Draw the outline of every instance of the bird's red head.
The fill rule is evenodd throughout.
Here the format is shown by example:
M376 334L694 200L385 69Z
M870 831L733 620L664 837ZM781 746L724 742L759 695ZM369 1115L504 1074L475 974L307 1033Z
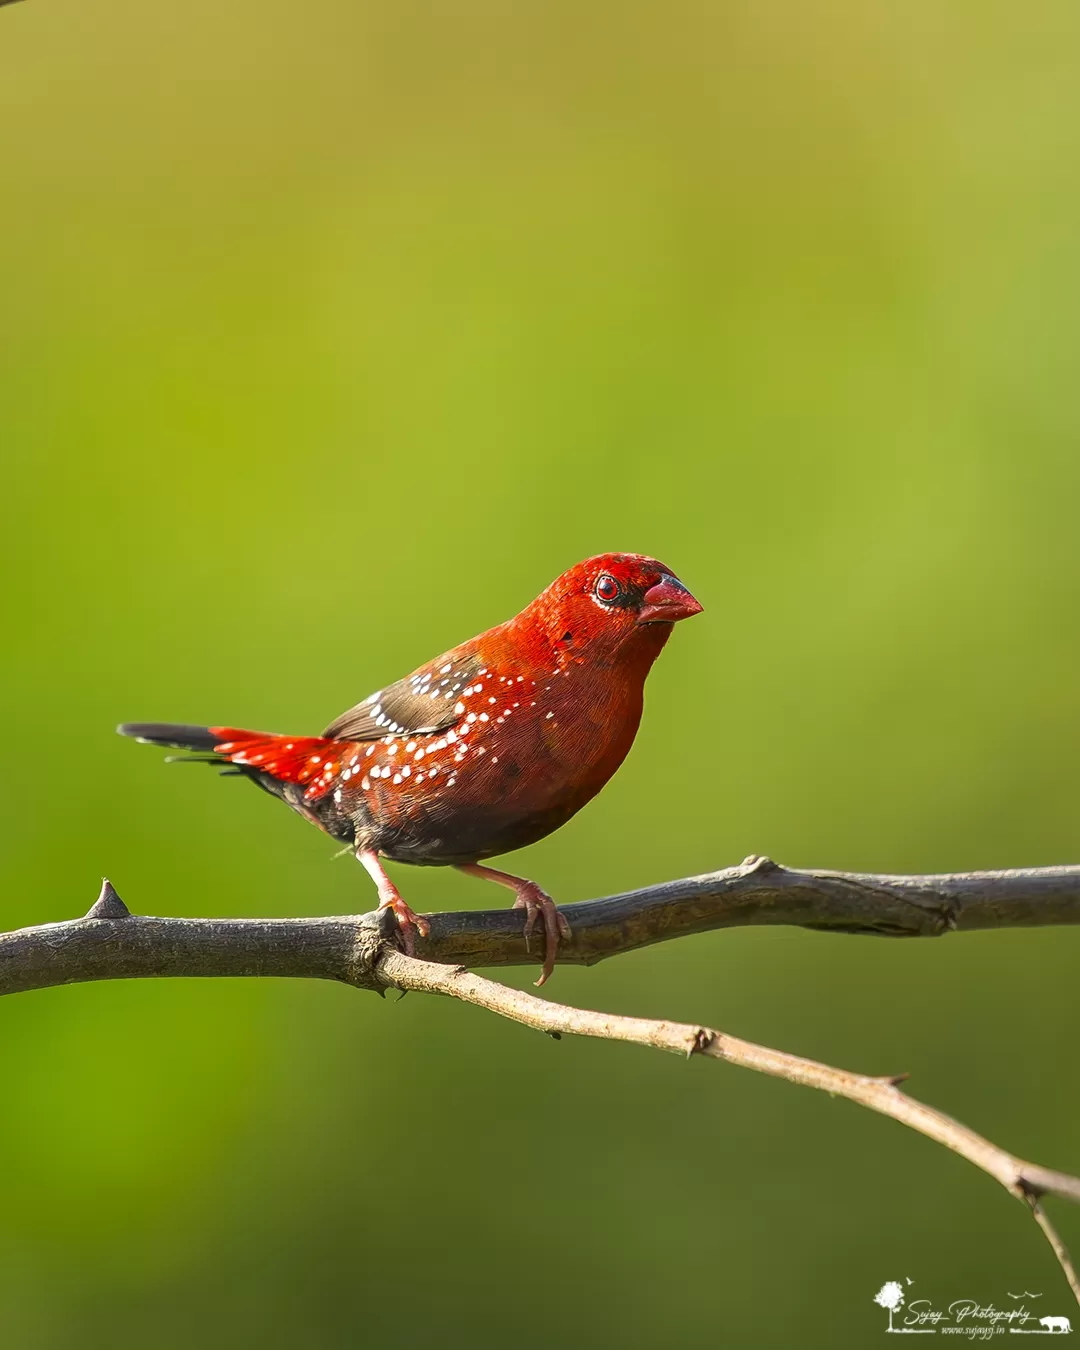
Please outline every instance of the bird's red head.
M634 651L658 653L675 622L701 612L702 606L667 566L653 558L637 554L609 553L585 560L560 575L519 617L541 627L553 647L564 652L588 653L591 659L625 659Z

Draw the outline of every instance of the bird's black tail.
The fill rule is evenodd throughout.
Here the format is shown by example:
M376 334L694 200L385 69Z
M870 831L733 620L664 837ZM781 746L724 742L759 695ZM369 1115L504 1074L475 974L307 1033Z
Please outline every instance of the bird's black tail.
M163 746L184 748L201 752L212 752L221 739L208 727L193 725L161 723L125 723L117 727L118 733L147 743Z
M311 810L301 804L317 801L329 793L340 771L343 742L324 737L293 737L223 726L210 727L167 723L124 723L117 728L119 734L158 746L177 747L195 752L189 755L169 756L170 761L211 763L221 766L222 775L247 777L312 819Z

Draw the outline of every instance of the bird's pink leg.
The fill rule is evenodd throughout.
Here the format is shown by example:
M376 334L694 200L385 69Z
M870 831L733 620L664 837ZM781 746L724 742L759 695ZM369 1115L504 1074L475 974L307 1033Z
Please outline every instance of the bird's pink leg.
M513 908L522 908L526 911L525 934L526 950L538 916L543 918L545 934L545 958L540 978L535 983L537 987L542 986L553 972L560 940L569 940L571 936L570 926L564 915L558 910L553 900L534 882L480 864L462 864L457 867L460 871L498 884L513 890L517 895Z
M380 910L388 908L393 910L408 955L415 955L415 933L419 932L422 937L428 937L431 928L426 920L412 911L384 870L376 852L366 849L357 849L356 857L375 882L378 890Z

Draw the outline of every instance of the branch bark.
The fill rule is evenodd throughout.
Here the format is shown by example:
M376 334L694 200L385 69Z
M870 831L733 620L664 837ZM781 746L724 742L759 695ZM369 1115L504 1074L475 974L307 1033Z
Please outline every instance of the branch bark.
M737 925L794 925L816 930L896 937L927 937L980 929L1080 924L1080 866L920 876L899 876L787 869L764 857L752 856L733 868L561 907L572 927L572 939L560 947L559 963L592 965L603 959L674 938ZM86 980L151 976L270 976L335 979L351 982L352 952L361 916L272 919L174 919L131 916L106 882L98 902L83 919L0 934L0 995ZM540 963L542 942L529 953L523 944L520 912L504 909L429 915L431 935L417 943L418 957L476 968Z
M954 1151L990 1175L1032 1211L1080 1304L1080 1281L1065 1246L1042 1207L1042 1197L1053 1194L1080 1203L1080 1179L1021 1159L901 1090L902 1077L861 1075L752 1043L703 1026L618 1016L559 1005L473 974L464 967L521 964L541 958L524 950L520 913L507 910L431 915L431 936L419 944L417 957L406 956L395 947L393 922L386 911L357 916L275 919L170 919L132 915L107 880L97 901L83 918L0 934L0 995L89 980L157 976L277 976L331 979L382 993L387 987L452 996L551 1035L569 1034L627 1041L684 1055L716 1059L838 1095L899 1122ZM793 924L813 929L890 936L938 936L950 931L1080 923L1080 866L910 877L791 870L755 855L737 867L563 908L574 935L560 950L560 961L586 964L678 936L742 924Z

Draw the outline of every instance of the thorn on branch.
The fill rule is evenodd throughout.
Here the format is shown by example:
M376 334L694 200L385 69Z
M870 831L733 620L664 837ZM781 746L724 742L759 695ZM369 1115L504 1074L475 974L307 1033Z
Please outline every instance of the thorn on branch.
M104 878L99 896L85 916L88 919L110 919L117 920L131 917L130 911L116 892L108 878Z
M911 1076L909 1072L901 1072L901 1073L885 1077L883 1080L889 1087L898 1088L902 1084L910 1079Z
M695 1054L703 1054L708 1050L714 1038L714 1033L708 1029L698 1027L694 1032L693 1037L687 1051L687 1060Z

